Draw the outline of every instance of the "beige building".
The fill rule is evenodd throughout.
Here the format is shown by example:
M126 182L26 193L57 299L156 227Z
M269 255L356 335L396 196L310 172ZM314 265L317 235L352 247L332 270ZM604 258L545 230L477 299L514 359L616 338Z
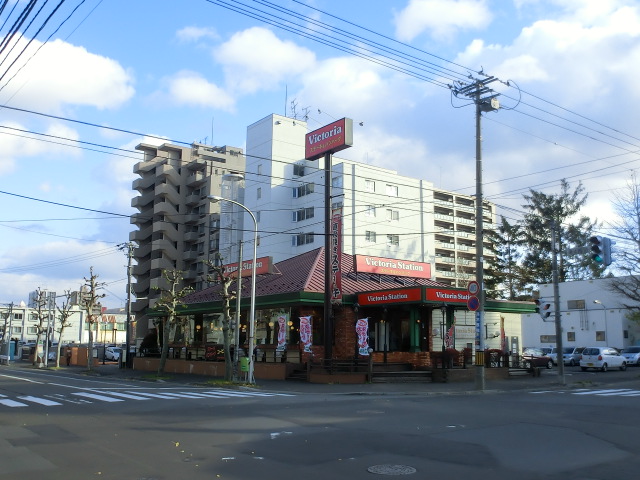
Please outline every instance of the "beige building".
M208 260L215 261L215 254L219 248L220 205L205 199L209 195L221 195L221 176L231 172L243 172L245 167L245 156L240 148L227 146L215 147L195 143L187 147L170 144L159 145L140 144L135 148L143 153L144 159L134 166L134 172L140 177L133 182L133 189L139 193L130 204L140 212L132 216L131 221L137 228L130 235L130 240L137 244L133 254L137 264L133 268L134 283L132 287L136 299L131 308L137 320L137 338L143 337L149 327L145 310L153 305L161 293L155 288L163 285L162 271L175 269L184 272L186 284L197 290L201 290L207 275L203 261Z

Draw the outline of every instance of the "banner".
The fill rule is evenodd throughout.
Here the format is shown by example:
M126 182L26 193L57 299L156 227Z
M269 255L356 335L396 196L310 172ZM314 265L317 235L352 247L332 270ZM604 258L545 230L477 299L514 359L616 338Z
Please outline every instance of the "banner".
M340 304L342 300L341 271L341 262L342 226L342 209L334 209L332 214L331 225L330 251L331 279L331 304Z
M365 356L369 355L368 347L369 349L368 340L369 332L368 321L368 317L366 318L358 319L355 328L358 340L358 354Z
M303 346L303 352L311 353L312 339L312 316L306 316L304 317L299 317L300 321L300 342Z
M288 326L289 314L283 313L276 317L276 322L278 326L277 337L277 344L276 351L282 351L286 350L287 342L286 344L287 336L287 330Z
M445 344L446 348L454 348L455 344L455 326L452 324L450 328L447 331L445 337Z

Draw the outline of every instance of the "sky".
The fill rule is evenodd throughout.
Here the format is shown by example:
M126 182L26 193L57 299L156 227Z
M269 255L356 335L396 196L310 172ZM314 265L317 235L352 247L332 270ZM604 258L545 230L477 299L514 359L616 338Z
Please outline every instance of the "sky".
M566 178L574 189L580 181L589 195L584 214L601 223L600 232L606 235L616 217L611 203L622 194L629 177L640 165L639 101L640 55L640 2L628 0L321 0L183 0L179 2L140 0L68 0L57 12L48 4L21 36L8 34L27 1L10 0L0 15L0 170L0 303L27 301L29 292L39 288L62 292L80 288L93 269L104 289L103 305L114 309L126 305L126 255L117 248L129 239L134 166L141 158L134 148L139 142L245 146L246 127L272 113L306 118L311 131L344 116L354 119L354 145L338 156L396 170L399 174L430 180L437 188L475 194L475 108L468 98L452 92L479 79L496 79L486 86L498 95L501 108L482 115L482 155L484 194L512 224L522 217L523 196L530 188L550 194L559 193L559 179Z

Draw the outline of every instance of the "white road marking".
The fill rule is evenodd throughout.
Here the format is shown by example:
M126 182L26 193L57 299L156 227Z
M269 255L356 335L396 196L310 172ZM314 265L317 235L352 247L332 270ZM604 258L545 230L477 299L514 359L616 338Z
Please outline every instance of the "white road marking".
M119 402L124 401L124 400L116 398L91 393L83 392L73 392L72 395L74 395L93 399L97 400L111 403L112 402Z
M43 398L30 396L20 396L19 399L22 400L47 406L51 406L62 405L61 403Z

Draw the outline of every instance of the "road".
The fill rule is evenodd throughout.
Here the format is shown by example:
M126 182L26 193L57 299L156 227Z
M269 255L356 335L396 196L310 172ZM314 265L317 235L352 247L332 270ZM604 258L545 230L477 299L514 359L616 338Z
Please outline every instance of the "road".
M402 385L377 393L335 393L331 386L306 392L303 384L295 392L260 389L236 389L67 375L65 371L0 370L0 478L23 479L132 479L137 480L289 478L371 480L373 475L404 475L414 478L463 478L496 476L522 480L554 479L571 480L634 478L640 469L640 445L635 439L640 419L640 381L621 385L598 385L589 380L568 387L477 393L430 394L425 391L400 392ZM626 378L637 379L640 370L629 370Z

